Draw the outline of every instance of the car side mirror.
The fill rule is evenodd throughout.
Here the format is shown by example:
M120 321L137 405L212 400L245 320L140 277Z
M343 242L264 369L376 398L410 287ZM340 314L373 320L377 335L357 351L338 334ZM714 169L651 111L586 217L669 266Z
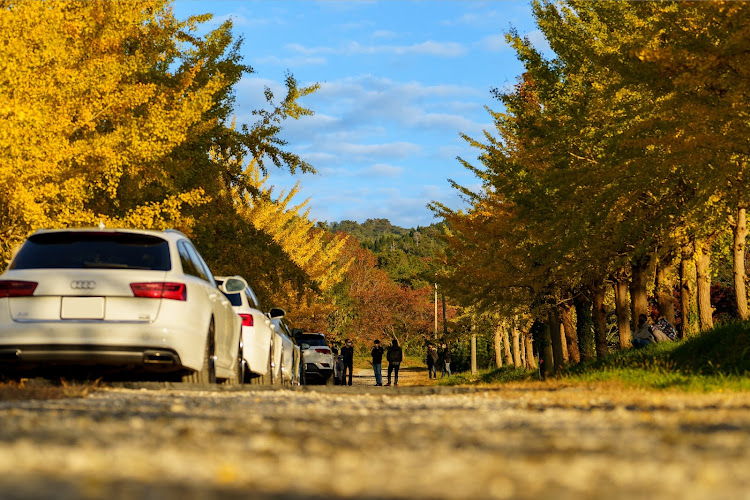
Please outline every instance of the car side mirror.
M227 279L219 286L220 290L226 293L236 293L241 291L245 289L248 285L246 281L242 278L238 277L232 277Z
M301 345L301 349L304 350L306 350L310 348L310 345L306 343L302 343Z
M269 317L272 319L281 318L285 317L286 313L284 309L278 308L272 308L269 312Z

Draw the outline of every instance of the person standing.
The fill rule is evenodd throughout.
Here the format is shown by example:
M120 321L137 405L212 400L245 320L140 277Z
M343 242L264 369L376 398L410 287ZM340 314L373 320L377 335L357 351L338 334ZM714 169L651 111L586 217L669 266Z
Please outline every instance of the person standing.
M351 386L352 384L353 370L353 361L354 351L351 339L347 339L345 345L341 351L342 359L343 357L344 368L342 376L342 384L346 385L347 383L346 375L348 370L348 385Z
M427 359L426 359L428 371L428 375L430 379L437 379L437 373L438 356L437 347L430 343L427 350Z
M446 375L451 376L451 372L450 368L451 358L450 348L444 343L442 346L442 371L441 378L445 377Z
M380 340L375 340L374 345L371 352L372 360L372 364L376 381L375 386L382 386L382 358L384 353L384 349L380 344Z
M395 375L394 386L398 386L398 372L403 356L402 350L398 343L397 339L393 339L392 345L388 347L386 357L389 364L388 366L387 381L386 386L391 386L391 375L393 371Z

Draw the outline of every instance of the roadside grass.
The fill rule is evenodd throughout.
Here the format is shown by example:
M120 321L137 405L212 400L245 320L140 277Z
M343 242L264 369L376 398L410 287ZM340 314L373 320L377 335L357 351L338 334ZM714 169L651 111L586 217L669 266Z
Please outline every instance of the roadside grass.
M719 326L713 330L683 341L657 344L640 349L631 349L615 352L605 357L565 368L548 379L548 383L602 383L634 388L687 391L692 392L750 391L750 323L732 323ZM505 367L498 369L480 371L476 374L459 373L438 382L442 385L492 385L539 380L539 372L534 371Z
M57 380L31 379L21 379L18 381L4 381L0 382L0 401L42 400L55 399L80 398L84 397L99 386L99 380L84 382L69 382L64 379Z

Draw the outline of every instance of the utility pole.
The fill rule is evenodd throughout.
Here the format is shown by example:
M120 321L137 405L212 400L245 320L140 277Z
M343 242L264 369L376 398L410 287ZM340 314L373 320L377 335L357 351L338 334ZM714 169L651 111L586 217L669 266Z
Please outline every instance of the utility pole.
M437 282L434 285L434 339L438 339L438 301Z
M471 374L476 374L478 370L477 367L477 335L475 327L474 317L472 315L471 326Z

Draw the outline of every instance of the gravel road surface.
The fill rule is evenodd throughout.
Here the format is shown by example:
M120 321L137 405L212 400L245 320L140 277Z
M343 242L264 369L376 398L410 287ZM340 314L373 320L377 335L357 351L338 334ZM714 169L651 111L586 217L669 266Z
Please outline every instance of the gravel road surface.
M530 384L491 388L449 388L414 385L406 371L399 387L367 387L374 381L365 370L357 372L355 387L316 387L278 389L250 386L203 390L192 386L151 384L103 388L77 399L0 402L0 499L171 499L250 498L273 499L399 498L422 499L546 498L565 499L624 498L735 499L750 498L750 394L691 395L617 390L613 388Z

